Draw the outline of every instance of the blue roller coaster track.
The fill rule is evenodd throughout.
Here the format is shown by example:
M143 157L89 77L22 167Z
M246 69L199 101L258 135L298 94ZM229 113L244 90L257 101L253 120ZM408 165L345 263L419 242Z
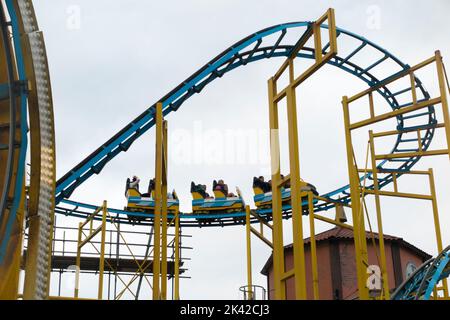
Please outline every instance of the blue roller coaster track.
M27 84L23 55L22 46L18 24L18 19L11 0L6 0L6 7L10 22L7 21L6 12L4 8L0 8L0 19L3 45L8 77L8 83L1 86L7 86L7 94L2 99L9 99L10 110L9 139L7 147L2 145L0 147L8 150L8 155L6 159L4 187L0 199L0 229L4 230L3 238L0 237L0 263L2 262L8 245L13 226L22 196L23 187L22 183L25 173L25 162L28 142L27 135L28 126L27 121ZM17 141L16 134L17 127L20 131L20 141ZM13 35L11 44L10 40L9 26L11 27ZM9 214L6 213L8 208ZM5 225L1 225L2 221Z
M306 30L311 27L312 22L293 22L270 27L255 33L241 40L224 51L167 94L158 100L163 103L163 114L165 115L178 110L185 101L194 95L200 93L208 84L234 69L263 59L279 57L289 57L296 43L286 44L282 43L287 33L302 28ZM122 152L126 152L135 141L155 124L155 103L57 181L56 190L56 213L72 216L84 216L96 208L96 206L69 199L77 187L95 174L99 174L109 161ZM346 56L336 56L327 63L359 78L369 86L379 86L378 92L393 110L400 109L410 103L400 104L397 97L406 92L411 91L411 86L398 91L390 89L391 84L385 84L392 76L405 73L410 67L384 49L363 37L337 27L338 43L346 37L356 43L354 49ZM417 150L406 147L413 139L405 138L404 131L421 128L426 131L422 139L423 151L428 148L432 140L437 122L434 107L430 106L425 112L397 116L396 130L400 132L390 153L398 153ZM323 211L334 207L337 201L347 204L351 201L348 192L349 184L326 193L321 196L333 200L334 203L320 201L315 204L315 211ZM417 156L385 160L377 166L385 172L393 171L408 172L421 157ZM244 217L246 212L213 216L217 220L209 226L223 226L238 223L236 217ZM373 57L374 50L381 56L370 65L360 66L354 62L356 55L369 49ZM181 226L199 226L196 220L206 217L187 214L181 214ZM419 78L414 79L419 101L428 100L430 96ZM117 220L126 223L126 215L142 215L138 213L115 209L109 210L117 215ZM376 68L389 66L391 71L393 65L397 67L389 77L377 76ZM298 58L314 59L314 49L305 47L297 54ZM392 175L388 174L379 179L380 189L393 181ZM262 211L258 209L257 214L270 216L270 210ZM290 206L283 208L287 219L290 214ZM152 224L151 216L147 223ZM373 189L373 184L366 187ZM324 52L329 45L323 47ZM327 29L324 23L321 27Z
M438 282L450 276L450 246L448 246L435 258L430 259L423 264L407 279L398 287L391 297L392 300L429 300L434 289Z

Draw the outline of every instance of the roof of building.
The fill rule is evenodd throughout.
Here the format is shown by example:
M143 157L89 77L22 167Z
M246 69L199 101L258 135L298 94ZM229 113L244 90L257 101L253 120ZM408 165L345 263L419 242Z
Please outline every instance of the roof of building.
M353 230L347 228L337 227L333 228L315 235L316 242L324 241L337 240L353 240ZM397 242L402 246L409 249L425 260L429 260L432 256L413 245L402 239L402 238L384 234L384 240L388 242ZM272 264L272 254L265 264L262 270L260 274L267 275L268 271ZM366 231L366 238L378 240L379 238L378 233ZM293 244L289 244L284 247L285 251L293 249ZM310 243L310 237L304 239L304 244L306 245Z

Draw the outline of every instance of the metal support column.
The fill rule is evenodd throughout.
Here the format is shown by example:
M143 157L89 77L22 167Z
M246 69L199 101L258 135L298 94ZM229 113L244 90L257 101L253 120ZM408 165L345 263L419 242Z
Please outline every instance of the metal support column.
M353 147L350 126L350 121L348 104L348 100L347 96L344 96L342 101L344 114L344 120L346 144L347 156L348 171L350 183L351 199L352 215L354 239L356 264L358 290L360 299L363 300L369 299L369 294L367 286L367 269L368 264L367 251L367 245L365 233L365 227L364 216L361 211L360 194L359 186L360 186L359 176L354 161Z
M448 102L447 97L447 88L445 84L444 69L442 57L439 50L435 52L435 57L437 72L441 101L443 117L443 120L445 127L448 154L450 159L450 119Z
M271 132L270 141L271 145L272 195L273 233L272 239L273 245L273 258L275 299L286 299L286 281L293 277L295 285L295 299L307 299L306 280L306 270L303 233L303 223L301 191L302 182L300 172L300 165L297 117L296 94L294 90L337 54L336 29L333 9L329 9L316 21L309 24L307 29L297 42L295 46L291 51L288 58L281 66L274 76L268 80L269 100L269 120ZM285 270L283 236L282 203L281 195L282 188L290 181L291 197L294 265L292 270ZM278 104L285 97L287 101L289 151L289 164L290 174L285 178L281 180L280 169L280 156L278 110ZM296 78L294 74L294 61L298 54L304 47L311 37L314 37L314 50L315 62ZM323 49L321 37L321 25L328 21L328 28L329 44L327 44L329 51ZM277 81L287 70L289 83L282 91L277 91Z
M99 274L98 295L98 300L102 300L103 296L103 284L104 268L105 260L104 262L105 254L105 250L106 232L107 210L107 202L105 201L103 202L102 213L102 220L101 241L100 253L99 270Z
M79 282L80 275L81 255L81 249L80 245L82 240L82 227L83 223L81 221L78 226L78 232L77 251L76 262L75 279L74 298L78 298L79 296Z
M174 283L174 297L175 301L180 299L179 286L179 277L180 255L180 234L179 215L179 211L177 210L176 209L175 218L175 258Z
M320 299L319 294L319 280L318 271L317 254L315 234L315 229L313 195L312 191L307 193L308 201L309 220L310 224L310 252L312 272L313 290L313 294L314 300Z
M246 212L246 243L247 265L247 284L248 296L248 300L253 300L254 296L253 290L252 271L251 245L251 236L250 215L250 208L247 204L245 208Z
M163 150L162 155L163 155L162 160L163 160L161 182L161 204L162 209L161 211L162 217L161 228L162 226L161 241L161 299L166 301L167 297L167 239L168 221L167 214L168 216L167 203L167 138L167 121L165 120L162 122L163 126L163 133L162 146Z
M281 277L285 270L283 239L282 210L281 212L281 193L279 189L279 184L281 179L280 174L280 150L279 135L278 112L278 103L273 100L277 92L275 80L271 77L268 82L269 98L269 114L270 136L271 165L272 183L272 206L273 228L273 233L272 237L273 243L274 297L277 300L286 300L286 288L285 283Z
M376 211L377 219L377 224L379 240L380 260L380 264L383 288L383 293L382 297L387 300L391 299L390 298L389 285L388 279L386 257L384 242L384 237L382 221L381 209L379 189L377 166L375 155L375 146L373 132L372 130L369 130L369 142L371 158L372 174L373 178L374 194Z
M430 190L433 211L433 215L435 230L436 238L438 253L442 253L443 249L441 230L437 202L433 169L430 168L428 171L429 178ZM449 295L447 279L444 279L442 283L443 284L442 288L443 290L444 298L448 299Z
M293 238L294 275L296 299L306 299L306 276L303 231L302 214L302 201L300 195L301 190L300 185L299 144L298 139L297 116L296 96L294 86L289 85L286 92L287 104L288 130L289 150L290 181L291 187L292 222ZM290 83L294 81L293 59L289 62L289 73ZM280 185L276 187L281 188Z
M158 102L156 106L156 148L155 153L156 157L155 162L155 199L154 222L154 239L153 262L153 300L158 300L161 298L160 293L160 269L161 235L161 226L162 196L161 191L163 160L163 128L162 107L162 103Z

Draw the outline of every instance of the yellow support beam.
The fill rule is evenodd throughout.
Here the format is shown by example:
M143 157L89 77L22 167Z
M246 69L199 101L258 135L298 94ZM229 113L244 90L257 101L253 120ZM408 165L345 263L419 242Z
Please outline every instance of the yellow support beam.
M179 211L177 210L175 214L175 256L174 254L175 261L175 265L174 286L174 297L175 301L180 299L179 286L179 276L180 254L180 234L179 215Z
M154 240L153 263L153 300L161 300L160 283L160 275L161 237L161 225L162 197L161 190L163 166L163 126L162 107L162 103L158 102L156 106L156 148L155 155L156 153L155 166L155 198L154 221Z
M447 149L449 150L449 159L450 157L450 119L448 102L447 97L447 89L445 84L444 69L442 57L440 51L436 51L435 54L436 65L439 85L443 116L445 128L447 145Z
M262 233L250 226L250 231L261 240L267 245L271 248L273 249L273 243L265 237Z
M272 183L272 206L273 228L272 234L273 250L274 287L274 300L286 300L286 287L284 282L281 277L285 267L284 257L283 232L281 205L281 193L279 187L281 178L280 175L280 148L279 135L278 112L278 104L275 102L274 97L276 93L276 84L273 78L268 79L269 109L270 141L271 161Z
M101 236L100 258L99 261L99 274L98 295L98 300L102 300L103 296L103 281L105 260L105 249L106 233L107 211L107 202L105 201L103 202L102 211Z
M390 299L390 294L389 287L387 270L386 255L384 241L384 237L381 211L380 194L378 180L377 165L375 157L376 154L375 149L374 139L372 130L369 130L369 143L371 158L372 173L373 177L374 184L375 205L376 209L377 223L379 239L380 261L380 266L382 277L383 292L383 296L386 300Z
M247 264L247 277L248 299L253 301L254 295L253 291L252 270L251 246L251 236L250 215L250 208L247 204L245 208L246 212L246 242Z
M418 103L403 107L403 108L392 111L363 120L357 122L350 125L349 128L352 130L356 129L376 123L382 121L402 115L425 108L431 106L439 104L442 98L439 97L431 99Z
M295 276L295 268L294 268L282 273L281 278L284 282L285 281Z
M437 202L434 177L433 169L430 168L428 171L429 173L429 177L430 191L432 198L433 218L434 222L436 239L438 252L439 253L443 251L442 237L441 232ZM449 297L449 293L447 279L444 279L442 289L444 296L447 300Z
M376 160L393 159L416 157L431 156L443 155L447 155L450 151L447 149L439 149L437 150L422 151L414 152L403 152L392 154L384 154L376 155Z
M75 286L73 299L79 299L79 293L81 262L81 250L86 244L91 242L94 237L100 233L101 234L100 243L100 252L92 242L92 245L99 255L99 277L97 299L102 301L103 297L103 283L105 259L106 226L108 213L107 208L107 202L104 200L102 206L96 209L92 214L87 217L85 221L79 223L78 228L77 251L76 255ZM94 219L101 212L101 223L94 231L92 223ZM83 228L88 223L90 223L89 229L89 233L83 240Z
M353 156L353 148L350 125L350 120L347 96L344 96L342 102L343 106L347 159L348 171L351 195L352 215L355 251L357 278L357 286L360 300L365 300L369 299L369 292L366 285L367 281L367 251L366 247L367 245L365 231L364 215L361 214L361 209L359 185L359 178Z
M316 214L314 214L314 218L321 221L326 222L330 224L344 228L351 230L353 230L353 226L351 226L351 225L339 222L334 219L332 219Z
M25 217L24 210L24 201L22 196L12 229L11 235L11 239L8 244L8 249L4 261L4 263L0 264L0 300L15 300L18 298L21 258L22 252L24 217ZM25 195L25 190L23 187L22 195Z
M355 101L372 92L374 92L378 90L384 86L393 82L400 78L401 78L410 74L417 70L418 70L432 63L436 60L436 56L434 56L416 65L397 73L395 77L391 77L387 80L374 85L367 89L353 96L349 97L348 98L348 103L351 103Z
M78 244L78 247L81 248L83 247L93 239L91 238L93 238L103 230L102 225L99 225L94 231L90 232L88 236ZM81 225L80 230L82 230L82 226Z
M162 155L163 153L162 161L163 159L162 171L163 169L160 189L161 188L162 218L161 225L162 223L161 244L161 299L166 301L167 297L167 239L168 221L167 217L168 213L167 204L167 143L167 122L165 119L162 124L163 124L163 137L162 146L163 150Z
M269 121L271 133L270 140L271 151L272 187L272 205L273 225L272 234L274 281L274 299L286 299L286 275L294 277L296 299L307 299L306 282L306 269L303 233L303 225L300 165L297 116L296 94L295 90L302 83L311 76L337 54L337 36L333 9L328 9L326 13L309 26L296 45L292 52L272 78L268 79L269 103ZM281 188L289 181L290 182L291 196L294 268L286 274L284 256ZM282 180L280 173L280 152L279 139L278 104L285 97L287 101L289 151L289 166L290 174ZM314 37L314 47L315 63L306 70L296 77L294 73L294 60L298 52L302 50L311 37ZM329 44L329 51L324 54L322 50L321 25L328 20ZM278 93L277 87L277 81L286 70L288 72L289 84ZM260 233L253 232L264 241L268 243Z
M76 262L75 279L74 298L78 298L79 296L79 279L80 275L81 255L81 250L82 246L80 246L80 245L82 241L82 230L83 224L84 223L80 222L78 228L78 232L77 249Z
M314 300L319 300L319 277L318 273L317 252L315 234L315 227L314 206L313 202L314 196L312 192L308 192L308 209L309 213L310 231L310 244L311 252L310 250L311 264L312 271L313 291L313 296Z
M168 149L168 142L167 131L168 123L163 119L162 104L160 101L156 106L156 148L155 171L155 198L154 231L153 288L153 300L167 300L167 249L168 245L167 240L168 235L167 231L169 226L168 219L167 188ZM179 217L175 219L177 225Z
M292 221L293 235L293 253L294 259L295 285L296 299L306 299L306 272L304 246L303 234L302 211L302 201L300 195L301 189L299 157L298 129L297 126L297 113L295 89L288 87L287 94L288 137L289 141L289 156L291 188ZM293 61L289 65L289 71L291 82L293 78Z
M378 195L396 197L408 198L415 199L428 200L432 200L432 196L428 195L417 194L411 193L407 193L395 191L381 191L381 190L377 192ZM369 194L374 195L377 193L373 190L371 190L365 189L365 194Z

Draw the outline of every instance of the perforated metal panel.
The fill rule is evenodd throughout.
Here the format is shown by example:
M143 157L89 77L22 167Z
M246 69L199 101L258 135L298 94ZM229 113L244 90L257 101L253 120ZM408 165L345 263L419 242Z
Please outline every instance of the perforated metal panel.
M28 79L31 83L31 88L29 96L29 103L30 121L35 121L30 126L32 130L30 132L33 145L31 149L32 169L32 178L30 184L30 196L36 203L35 212L30 211L30 215L38 215L39 222L34 239L37 243L37 258L35 270L36 274L36 283L34 295L34 299L44 299L47 295L49 278L49 267L51 251L51 237L54 209L55 179L55 152L53 107L50 80L45 45L42 32L39 31L32 3L30 0L17 0L19 10L18 14L23 24L23 38L30 51L28 55L24 55L28 62L29 66L27 74Z

